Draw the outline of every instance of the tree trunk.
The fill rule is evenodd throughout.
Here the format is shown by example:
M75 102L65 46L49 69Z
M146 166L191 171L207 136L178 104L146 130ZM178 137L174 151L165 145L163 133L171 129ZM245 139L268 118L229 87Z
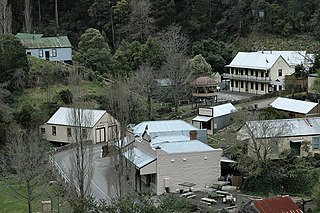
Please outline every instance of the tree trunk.
M0 0L0 35L5 34L7 34L12 32L12 15L11 4L9 4L7 0Z
M55 15L56 23L56 27L59 28L59 24L58 9L58 0L55 0Z
M113 49L116 49L115 38L115 31L113 17L113 12L111 8L110 11L110 20L112 33L112 37Z
M31 0L25 0L25 7L24 11L25 23L25 30L27 33L31 33L32 23L31 10L32 12L32 5L30 1Z
M42 20L41 9L41 0L38 0L38 20L41 21Z
M29 213L32 213L32 185L31 187L30 182L27 182L27 186L28 200L28 209Z

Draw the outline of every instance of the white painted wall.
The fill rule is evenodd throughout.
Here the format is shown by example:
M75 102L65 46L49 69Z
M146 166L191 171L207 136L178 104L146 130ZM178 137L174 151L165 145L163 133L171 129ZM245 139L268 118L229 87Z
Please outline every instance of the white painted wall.
M67 61L72 60L72 48L70 47L68 48L54 48L36 49L26 49L26 53L30 52L32 56L43 59L47 59L45 57L45 51L49 51L50 55L49 61ZM52 50L55 49L57 50L57 56L55 57L53 57ZM39 50L43 50L43 55L41 58L39 55Z

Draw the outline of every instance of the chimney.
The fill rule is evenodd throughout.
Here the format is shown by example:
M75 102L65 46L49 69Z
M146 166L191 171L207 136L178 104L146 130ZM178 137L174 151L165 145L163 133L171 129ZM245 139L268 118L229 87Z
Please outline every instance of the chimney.
M197 140L197 131L195 130L193 130L189 132L190 138L190 140Z

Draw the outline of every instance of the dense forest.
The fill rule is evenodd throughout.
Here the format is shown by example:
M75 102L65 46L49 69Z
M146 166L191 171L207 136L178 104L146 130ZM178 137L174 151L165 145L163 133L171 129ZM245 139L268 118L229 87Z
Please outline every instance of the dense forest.
M31 32L42 33L46 35L65 34L69 36L74 46L77 46L80 36L87 28L97 28L105 37L114 51L124 39L129 42L136 40L144 43L148 37L155 35L174 23L181 26L184 32L193 42L209 38L226 42L232 42L239 36L243 37L252 32L268 33L286 36L303 33L318 37L320 26L320 5L318 0L252 0L200 0L196 1L190 0L137 0L133 1L127 0L50 0L46 1L36 0L3 0L11 8L12 16L12 28L8 30L14 33L21 32Z

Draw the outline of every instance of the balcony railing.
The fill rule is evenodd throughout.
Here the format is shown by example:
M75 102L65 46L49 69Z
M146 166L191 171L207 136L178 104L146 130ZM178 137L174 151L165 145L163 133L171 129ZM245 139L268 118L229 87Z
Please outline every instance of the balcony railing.
M223 77L226 78L237 80L249 81L256 82L270 82L271 80L271 78L269 77L262 77L254 76L242 75L238 75L226 73L225 74L224 72Z

